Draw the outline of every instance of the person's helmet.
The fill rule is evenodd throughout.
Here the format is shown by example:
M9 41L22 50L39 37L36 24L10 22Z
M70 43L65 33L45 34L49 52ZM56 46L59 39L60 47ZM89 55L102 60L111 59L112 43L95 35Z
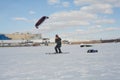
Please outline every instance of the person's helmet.
M60 37L57 35L56 33L56 37Z

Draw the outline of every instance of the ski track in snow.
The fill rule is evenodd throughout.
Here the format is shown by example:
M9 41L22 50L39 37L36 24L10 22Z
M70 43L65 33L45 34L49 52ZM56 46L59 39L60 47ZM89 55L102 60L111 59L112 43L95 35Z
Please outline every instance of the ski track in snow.
M102 44L93 44L93 46L91 47L85 47L81 48L80 45L63 45L62 47L62 51L65 52L69 52L69 54L56 54L50 55L44 53L53 52L54 52L54 46L49 46L29 47L18 47L0 48L0 80L120 80L120 56L119 51L120 53L120 43L106 43ZM88 48L89 49L94 49L98 50L98 53L87 53Z

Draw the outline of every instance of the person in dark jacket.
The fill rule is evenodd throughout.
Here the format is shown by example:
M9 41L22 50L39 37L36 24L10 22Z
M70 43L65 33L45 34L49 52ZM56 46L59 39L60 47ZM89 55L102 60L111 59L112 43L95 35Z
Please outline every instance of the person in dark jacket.
M62 53L61 48L61 38L57 35L55 35L55 44L56 42L55 51L57 53Z

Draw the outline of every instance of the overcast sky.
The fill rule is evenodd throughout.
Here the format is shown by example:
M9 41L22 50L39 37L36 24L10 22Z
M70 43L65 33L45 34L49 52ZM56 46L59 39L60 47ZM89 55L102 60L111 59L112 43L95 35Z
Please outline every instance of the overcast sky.
M0 0L0 33L7 33L22 32L41 33L42 33L43 37L55 38L54 37L55 34L59 34L63 39L74 40L90 40L103 39L120 38L120 0ZM43 16L49 16L49 20L48 18L43 24L39 26L39 29L36 29L34 26L37 20Z

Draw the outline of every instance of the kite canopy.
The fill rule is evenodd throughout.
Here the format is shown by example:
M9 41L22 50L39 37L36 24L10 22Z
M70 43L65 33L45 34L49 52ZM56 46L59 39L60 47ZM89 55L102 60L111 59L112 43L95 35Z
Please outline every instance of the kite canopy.
M46 19L50 18L46 16L41 17L36 23L35 26L38 30L38 26L42 24L45 20Z

